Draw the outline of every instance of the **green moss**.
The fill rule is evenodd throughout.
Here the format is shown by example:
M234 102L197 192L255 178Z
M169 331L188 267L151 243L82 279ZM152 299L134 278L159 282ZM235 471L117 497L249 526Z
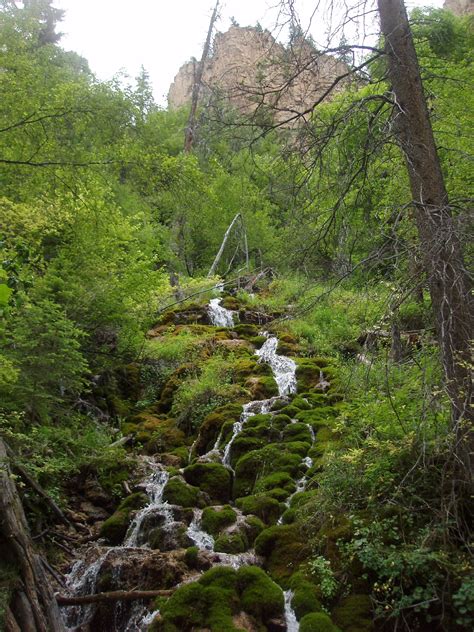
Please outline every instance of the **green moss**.
M207 608L206 589L201 583L196 582L184 585L174 592L170 599L161 606L161 613L164 625L163 629L167 632L177 632L181 630L189 630L194 626L202 627L203 622L205 621Z
M199 583L205 586L213 585L232 590L236 588L237 576L235 570L229 567L223 566L217 566L205 572L199 580Z
M258 480L258 481L255 487L255 491L262 492L275 488L282 488L287 491L287 494L292 493L296 488L294 480L287 472L275 472Z
M242 323L233 326L232 329L234 331L242 338L249 337L256 337L259 333L259 329L257 325L250 324L246 323Z
M232 424L239 419L243 408L237 404L227 404L216 409L204 418L199 430L199 435L196 444L196 453L203 454L209 451L215 443L221 430L226 422L231 422Z
M302 563L306 561L310 553L309 545L306 538L301 532L297 524L284 524L271 526L260 533L255 542L255 549L257 553L265 558L265 567L274 579L280 582L285 582L293 573L297 571Z
M256 538L261 532L265 528L265 524L261 519L254 515L248 515L245 520L244 528L250 545L254 545L253 544Z
M121 543L125 537L127 531L133 517L133 512L148 504L148 499L146 495L142 493L135 493L123 500L113 515L108 518L102 525L99 532L100 536L106 539L110 544L117 545Z
M251 342L258 350L265 343L267 339L264 335L260 335L256 336L248 337L249 342Z
M289 588L293 591L292 606L298 619L299 620L307 614L313 612L319 612L323 609L319 600L320 595L320 591L316 585L310 581L308 579L303 573L297 572L289 579Z
M229 295L222 297L221 305L226 309L234 311L238 311L240 308L240 303L238 299L233 296Z
M302 458L307 455L308 451L311 447L311 443L307 442L299 441L289 441L285 443L285 448L293 454L300 456L300 462Z
M311 432L306 424L297 422L288 425L283 431L283 441L287 442L296 441L305 442L311 445L312 439Z
M197 568L198 563L198 559L199 549L197 546L191 546L186 549L184 560L188 567L193 569Z
M307 400L307 398L301 395L298 395L292 400L291 405L296 407L300 410L310 410L312 407L311 403Z
M278 387L273 376L253 376L246 379L244 386L248 390L252 400L257 400L268 399L274 396L278 395Z
M328 407L324 406L319 408L308 411L302 411L296 415L296 419L304 423L312 425L314 429L316 429L321 426L327 425L332 423L337 413L337 411L332 407Z
M276 471L287 472L291 477L296 477L301 470L301 456L297 454L293 454L289 452L287 444L270 444L260 449L252 451L242 456L235 465L234 497L240 497L248 495L252 493L257 479L262 478Z
M201 523L204 530L214 536L216 536L222 529L235 523L237 516L236 512L228 505L218 508L206 507L203 512Z
M181 466L185 465L188 461L189 455L189 448L186 446L181 446L170 451L170 454L174 455L180 459L180 466Z
M281 414L285 414L288 416L292 419L296 417L299 411L300 413L300 408L297 407L292 403L280 409Z
M163 495L163 500L173 505L179 505L183 507L195 507L198 503L199 488L189 485L177 477L174 477L169 480L165 488Z
M255 450L262 448L266 443L264 439L257 437L245 436L250 433L241 433L232 444L230 454L230 461L232 466L235 466L240 457L249 452Z
M320 612L315 612L306 615L301 619L299 631L302 632L339 632L339 630L333 623L327 614Z
M229 500L231 491L231 475L228 469L218 463L197 463L186 467L183 473L185 480L192 485L198 486L203 491L209 495L213 501L225 502Z
M284 599L282 591L265 573L262 569L254 566L243 566L237 572L237 586L241 595L241 605L243 610L257 618L260 622L267 623L272 617L277 617L283 613L284 607Z
M248 549L248 542L242 534L238 532L230 533L231 534L225 533L222 534L215 540L214 551L235 554L242 553Z
M341 628L342 632L370 632L375 629L372 619L372 604L369 596L365 594L354 594L344 598L334 609L332 613L332 617L337 625Z
M236 504L242 511L245 514L254 514L266 524L275 524L281 513L282 508L279 502L275 499L265 494L258 494L236 499Z
M267 491L266 494L270 497L275 499L281 503L282 503L288 498L289 494L289 492L285 489L279 488L275 488Z
M195 364L187 363L182 365L177 369L173 373L167 381L162 391L159 403L159 409L163 412L167 412L171 409L175 392L176 392L184 379L195 370Z

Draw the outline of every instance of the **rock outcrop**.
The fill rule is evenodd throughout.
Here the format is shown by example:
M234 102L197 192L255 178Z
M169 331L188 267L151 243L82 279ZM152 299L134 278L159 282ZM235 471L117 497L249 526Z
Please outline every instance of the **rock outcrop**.
M462 16L468 15L474 13L474 0L445 0L443 7L444 9L449 10L455 14L455 15Z
M203 100L215 104L221 102L229 103L242 114L267 113L271 111L276 121L284 121L294 116L295 112L304 113L322 98L337 78L345 75L349 68L344 62L332 56L318 52L310 42L303 38L296 38L288 48L277 42L271 34L258 28L232 26L226 33L216 33L212 54L206 62L203 74ZM176 109L190 102L196 62L190 61L182 66L169 89L168 102L170 109ZM348 86L349 77L338 82L332 94Z

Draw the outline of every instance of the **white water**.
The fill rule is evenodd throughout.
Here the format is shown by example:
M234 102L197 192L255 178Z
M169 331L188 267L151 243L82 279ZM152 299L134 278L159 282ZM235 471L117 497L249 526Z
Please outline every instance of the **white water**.
M285 607L284 613L285 611L286 632L299 632L299 624L297 620L296 615L291 605L291 601L293 597L293 591L289 590L285 592L284 591Z
M165 525L173 521L173 513L170 505L162 500L165 487L169 479L169 474L166 470L162 470L159 465L153 463L154 471L146 485L146 492L151 502L137 513L128 530L124 544L125 547L135 547L139 546L146 547L148 546L139 542L139 537L141 533L143 524L150 514L159 514L163 516Z
M234 324L234 312L233 312L222 307L220 304L222 300L221 298L215 298L211 299L208 307L208 311L211 322L214 326L221 327L232 327Z
M278 339L274 336L269 336L265 333L268 337L266 341L260 349L256 351L256 355L259 356L260 360L269 364L271 368L278 386L279 396L295 393L297 388L296 379L296 363L291 359L287 357L276 354L278 343Z
M211 535L204 531L201 527L202 510L198 509L195 509L193 519L187 530L187 534L192 540L197 547L202 550L214 551L214 539Z

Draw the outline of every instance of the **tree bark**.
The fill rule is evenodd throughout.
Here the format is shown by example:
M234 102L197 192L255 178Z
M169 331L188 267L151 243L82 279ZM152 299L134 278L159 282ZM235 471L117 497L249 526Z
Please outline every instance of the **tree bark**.
M33 632L64 632L64 627L52 589L48 581L39 557L34 548L29 532L25 515L12 475L4 442L0 438L0 537L8 547L8 551L14 558L21 574L21 582L16 590L7 615L8 630L16 630L15 626Z
M208 31L203 50L200 62L195 67L194 78L191 102L191 107L185 134L185 140L184 151L188 154L191 150L194 142L196 122L196 115L205 63L208 57L210 48L213 29L218 14L219 0L217 0L210 20Z
M58 604L63 606L80 605L103 602L120 601L129 601L154 598L158 596L170 596L173 591L169 590L141 591L136 590L134 591L114 591L82 596L63 596L57 595L56 598Z
M450 207L425 97L415 48L403 0L377 0L388 63L388 71L395 102L394 123L398 140L406 159L421 250L435 317L447 392L451 401L453 430L455 435L455 456L462 472L463 483L468 483L472 491L472 465L474 441L472 428L473 414L470 346L472 337L473 303L470 280L464 265L461 245Z

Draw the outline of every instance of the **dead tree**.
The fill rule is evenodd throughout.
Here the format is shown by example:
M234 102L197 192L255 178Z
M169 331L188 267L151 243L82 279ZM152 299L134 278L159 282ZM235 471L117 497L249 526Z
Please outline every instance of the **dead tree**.
M191 104L190 112L185 133L185 140L184 149L186 153L190 152L192 148L195 136L196 116L204 69L210 50L212 34L218 15L219 0L217 0L209 23L209 27L200 62L195 62Z
M19 579L12 592L12 599L7 611L6 622L6 632L21 630L31 632L64 632L64 627L52 588L45 574L40 556L36 551L32 542L22 504L15 485L4 442L0 438L0 545L3 549L1 559L10 559L19 571Z
M403 0L378 0L381 29L385 39L385 50L388 61L388 73L394 97L394 120L396 137L405 157L410 183L420 248L436 321L446 388L452 405L452 420L455 437L455 454L462 478L472 489L474 436L473 429L471 342L473 335L473 302L470 281L464 265L461 245L452 215L424 93L419 66L409 22Z

